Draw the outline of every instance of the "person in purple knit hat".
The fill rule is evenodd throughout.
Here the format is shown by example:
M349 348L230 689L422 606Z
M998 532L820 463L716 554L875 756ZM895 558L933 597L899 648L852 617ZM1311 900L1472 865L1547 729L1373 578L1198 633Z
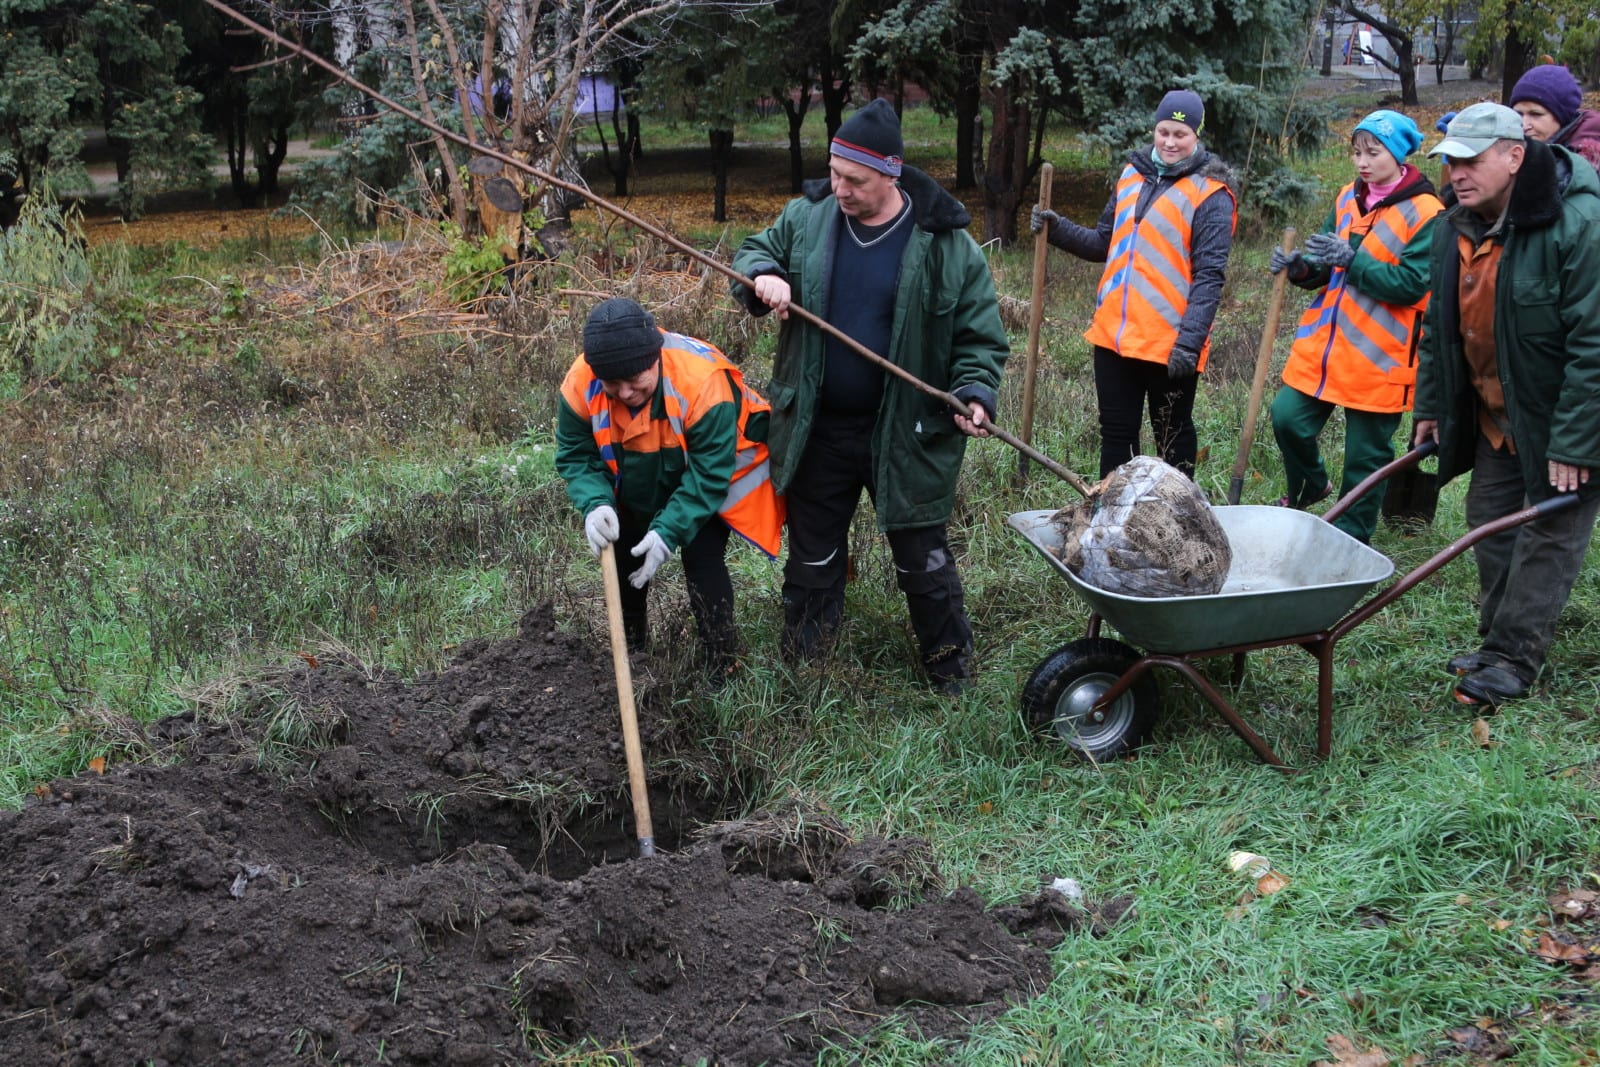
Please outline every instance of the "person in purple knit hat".
M1525 138L1564 146L1584 157L1590 164L1600 168L1600 113L1582 107L1582 90L1577 80L1565 66L1546 64L1532 67L1514 85L1511 95L1511 105L1521 116Z

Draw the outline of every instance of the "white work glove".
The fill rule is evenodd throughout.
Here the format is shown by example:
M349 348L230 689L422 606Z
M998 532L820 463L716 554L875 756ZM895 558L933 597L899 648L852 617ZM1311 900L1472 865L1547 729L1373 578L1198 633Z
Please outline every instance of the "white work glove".
M643 565L629 575L629 582L636 589L643 589L660 567L671 556L672 551L657 532L651 530L645 536L630 552L635 557L644 557Z
M597 558L607 545L615 542L621 533L617 512L610 505L601 505L589 511L584 520L585 534L592 551Z

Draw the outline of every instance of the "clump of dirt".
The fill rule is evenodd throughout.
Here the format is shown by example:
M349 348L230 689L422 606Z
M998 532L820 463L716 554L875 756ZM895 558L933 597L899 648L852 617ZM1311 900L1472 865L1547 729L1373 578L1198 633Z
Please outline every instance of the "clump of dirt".
M1051 978L1047 951L1070 929L1096 933L1125 914L1126 901L1080 911L1053 893L993 910L968 889L943 892L927 844L913 839L853 841L841 826L812 812L724 820L735 798L708 796L655 767L651 785L659 855L635 860L609 659L555 629L548 608L528 614L515 638L465 644L448 670L404 684L335 657L308 661L235 697L254 717L168 719L150 734L172 757L51 784L20 812L0 814L0 1062L38 1064L377 1062L453 1065L519 1063L572 1046L631 1050L641 1063L812 1063L818 1051L898 1020L929 1037L959 1040L972 1024L1040 991ZM647 752L692 752L692 732L645 698L640 718Z

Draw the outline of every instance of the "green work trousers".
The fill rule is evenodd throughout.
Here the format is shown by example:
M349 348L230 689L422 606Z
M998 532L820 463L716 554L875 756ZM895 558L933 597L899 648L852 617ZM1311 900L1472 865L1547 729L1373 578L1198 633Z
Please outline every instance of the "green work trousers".
M1337 406L1284 385L1277 394L1270 408L1274 433L1284 460L1289 504L1300 507L1319 498L1330 480L1320 453L1318 437ZM1401 421L1402 413L1378 413L1346 408L1343 470L1340 497L1394 458L1392 439ZM1335 520L1333 525L1363 542L1369 542L1377 524L1384 494L1376 487Z

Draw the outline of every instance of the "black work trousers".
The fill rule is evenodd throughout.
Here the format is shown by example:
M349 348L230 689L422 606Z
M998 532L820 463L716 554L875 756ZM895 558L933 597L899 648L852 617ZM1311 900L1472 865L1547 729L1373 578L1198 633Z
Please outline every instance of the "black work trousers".
M679 550L690 606L703 654L711 665L721 668L731 664L737 648L732 581L724 558L731 530L719 515L707 520L697 535ZM643 561L630 552L649 531L648 519L623 512L619 514L620 536L616 546L624 630L631 649L646 650L650 645L647 607L650 584L636 590L627 578Z
M1532 684L1554 639L1558 619L1581 573L1600 507L1600 495L1589 495L1577 505L1534 520L1479 542L1474 548L1480 583L1480 650L1486 660L1508 666L1524 683ZM1520 460L1507 446L1495 447L1480 430L1465 506L1467 525L1476 528L1529 506Z
M827 652L843 617L849 549L849 529L863 489L876 502L876 488L871 446L876 415L833 415L818 411L805 452L786 491L788 547L783 586L784 620L782 648L789 660L814 658ZM971 628L965 612L961 582L949 550L945 527L941 525L888 531L887 537L895 565L897 585L905 596L924 669L935 682L967 678L971 648Z
M1197 434L1193 419L1193 407L1199 376L1195 374L1169 379L1166 364L1124 357L1098 345L1092 352L1101 438L1100 451L1100 478L1104 477L1139 453L1141 426L1147 402L1155 447L1159 458L1193 478L1197 453Z

